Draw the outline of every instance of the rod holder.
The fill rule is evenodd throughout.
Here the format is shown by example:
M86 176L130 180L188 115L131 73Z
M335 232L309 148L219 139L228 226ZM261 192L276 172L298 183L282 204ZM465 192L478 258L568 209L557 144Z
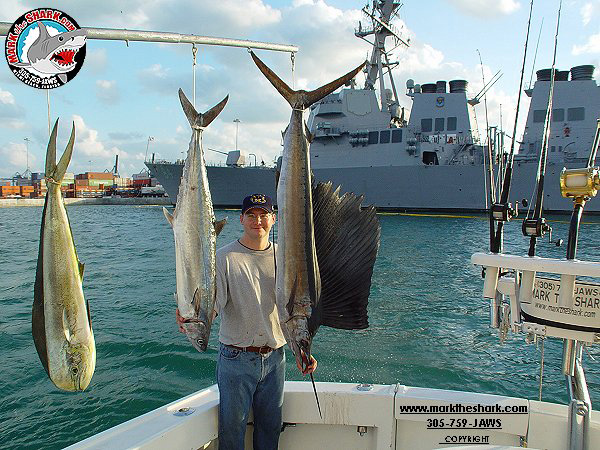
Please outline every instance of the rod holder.
M534 286L536 274L536 271L532 271L524 270L521 277L521 282L519 290L519 302L524 303L531 303L532 299L532 294Z
M572 275L562 274L561 277L559 298L558 305L562 307L573 307L573 300L575 284L576 276Z
M499 268L495 267L487 266L485 272L484 287L483 294L484 298L492 299L492 300L496 298L497 286L498 282Z
M575 373L575 364L577 356L578 350L577 341L570 339L565 339L563 344L562 367L563 375L573 377Z
M501 310L502 306L502 302L501 295L499 294L494 298L490 299L490 327L497 329L500 327L501 317L502 312Z

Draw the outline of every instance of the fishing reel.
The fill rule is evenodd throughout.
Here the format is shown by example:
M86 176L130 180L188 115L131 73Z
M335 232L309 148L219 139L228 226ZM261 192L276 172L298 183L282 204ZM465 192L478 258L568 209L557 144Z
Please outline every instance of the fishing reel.
M600 190L600 173L598 167L587 167L589 168L569 169L563 168L560 175L560 183L561 195L566 198L580 198L589 199L596 196L598 190Z
M549 241L551 238L552 228L548 224L545 218L541 217L537 219L524 219L522 225L522 232L524 236L533 237L538 238L544 236L546 232L550 232Z
M518 202L516 202L514 209L511 203L494 203L492 206L492 216L495 221L500 222L507 222L514 218L518 216Z

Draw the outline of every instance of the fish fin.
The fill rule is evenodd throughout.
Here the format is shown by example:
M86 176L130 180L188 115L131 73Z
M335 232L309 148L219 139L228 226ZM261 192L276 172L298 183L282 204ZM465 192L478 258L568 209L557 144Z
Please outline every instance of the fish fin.
M217 236L218 236L223 229L227 222L227 217L219 221L215 221L214 224L215 231Z
M308 142L311 144L315 136L315 134L311 133L307 124L305 120L304 122L305 136Z
M302 90L294 91L255 55L254 52L250 51L251 56L258 68L278 91L288 102L292 108L304 110L311 105L350 81L364 66L367 62L364 62L358 67L339 78L312 91L308 91Z
M60 73L62 74L58 74L58 77L61 82L66 83L68 79L66 74Z
M339 187L333 191L332 182L313 184L313 211L315 242L321 282L321 289L322 325L343 329L363 329L368 327L367 307L372 275L380 238L380 226L373 205L361 210L362 197L349 193L339 196Z
M219 103L215 106L203 114L197 112L191 102L187 98L181 88L178 90L179 98L185 114L192 128L196 128L198 127L203 128L208 126L219 114L222 111L228 100L228 95Z
M287 303L286 306L287 311L290 317L293 315L293 308L297 291L298 285L298 276L296 275L290 294L290 298L289 298Z
M87 311L88 323L91 331L92 327L92 322L90 309L89 302L90 301L86 300L86 307Z
M85 264L79 261L78 260L79 271L81 280L83 280L85 265Z
M57 119L52 130L49 140L47 148L45 168L45 176L53 178L56 170L56 147L57 131L58 127L59 119Z
M32 335L36 349L41 362L49 377L49 369L46 342L44 305L43 276L43 234L45 223L45 216L48 200L46 196L42 217L39 249L34 289L34 300L32 310Z
M19 62L15 63L10 63L10 65L17 67L30 67L31 65L31 64L27 62L28 63L22 62Z
M196 288L191 303L194 309L196 316L197 316L201 308L201 302L202 300L200 290L199 288Z
M66 309L63 308L62 322L63 330L65 337L68 342L70 342L72 337L70 331L69 324L66 312Z
M58 164L54 165L53 170L50 175L56 183L61 183L67 170L72 155L75 137L75 126L73 122L70 138L66 148L60 159ZM50 139L48 150L50 153L50 142L52 143L53 151L51 162L54 164L56 152L56 135L58 122L58 118L57 120ZM48 152L47 159L51 155ZM45 169L49 169L47 164ZM48 170L46 172L46 176L48 176Z
M169 223L171 227L173 227L174 219L174 215L172 215L164 206L163 208L162 207L163 211L165 217Z
M35 44L40 43L44 40L48 39L50 37L46 27L44 23L40 20L38 23L39 33L38 37L34 43Z

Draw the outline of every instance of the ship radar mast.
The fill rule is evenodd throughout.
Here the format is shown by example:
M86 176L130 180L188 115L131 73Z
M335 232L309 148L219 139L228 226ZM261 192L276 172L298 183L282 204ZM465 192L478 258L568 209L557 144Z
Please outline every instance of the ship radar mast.
M368 4L362 10L369 24L365 25L361 22L355 31L355 35L372 45L372 52L365 68L366 79L364 89L374 90L378 79L382 111L388 110L394 118L399 118L399 106L397 93L391 71L399 63L394 61L390 62L389 54L398 47L403 46L408 47L410 40L403 39L399 30L391 24L391 20L395 17L402 4L396 0L373 0L370 9ZM394 45L390 50L385 50L385 41L388 36L392 38ZM385 74L389 75L391 91L386 91L384 80ZM371 35L373 36L372 41L366 38Z

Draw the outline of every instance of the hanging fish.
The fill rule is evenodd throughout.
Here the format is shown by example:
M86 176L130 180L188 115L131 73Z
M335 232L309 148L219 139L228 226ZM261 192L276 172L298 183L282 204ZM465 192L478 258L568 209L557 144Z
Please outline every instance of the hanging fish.
M87 388L94 372L96 361L96 351L89 307L89 303L85 300L82 287L84 266L78 259L69 221L62 197L60 187L72 155L75 136L74 123L67 148L56 165L56 143L58 119L52 131L47 150L45 172L47 191L42 217L32 316L32 333L35 346L41 361L50 379L58 388L68 391L81 391Z
M251 56L261 71L292 107L292 115L284 137L283 157L277 192L279 222L277 255L276 296L283 331L300 368L305 371L310 363L312 341L320 325L343 329L363 329L368 327L367 307L373 269L379 243L380 227L373 207L361 210L362 197L351 194L339 195L339 189L333 190L331 183L313 183L310 167L309 148L310 136L303 121L303 110L351 80L362 68L364 64L340 78L313 91L293 91L251 51Z
M221 112L228 100L228 96L204 114L198 114L181 89L179 96L183 109L192 128L192 135L177 198L175 211L172 216L164 207L163 211L174 232L176 263L176 300L179 313L183 320L182 327L188 339L200 353L206 350L212 324L216 290L216 239L226 222L226 218L216 223L209 188L202 145L202 132Z

